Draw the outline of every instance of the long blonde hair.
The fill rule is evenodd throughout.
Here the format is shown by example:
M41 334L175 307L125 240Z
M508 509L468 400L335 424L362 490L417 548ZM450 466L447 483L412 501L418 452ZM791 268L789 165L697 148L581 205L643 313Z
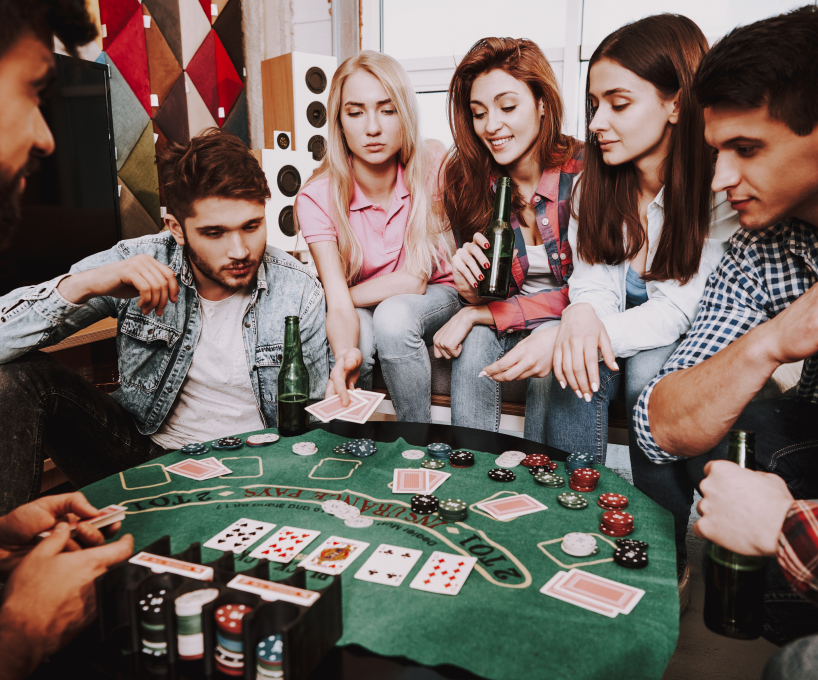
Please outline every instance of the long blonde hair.
M327 151L322 163L305 185L324 178L329 180L330 217L336 228L338 236L338 246L347 283L352 285L359 277L363 262L363 249L349 222L349 207L354 191L351 152L343 135L340 118L343 88L346 81L356 71L362 70L379 79L396 109L400 124L402 141L399 161L405 166L404 180L413 200L404 239L405 256L404 267L412 275L430 279L441 262L441 258L451 253L451 240L441 202L433 200L433 188L437 186L437 177L430 178L432 158L420 134L420 118L417 100L407 74L401 65L391 56L372 51L364 51L344 61L333 76L327 103L328 130Z

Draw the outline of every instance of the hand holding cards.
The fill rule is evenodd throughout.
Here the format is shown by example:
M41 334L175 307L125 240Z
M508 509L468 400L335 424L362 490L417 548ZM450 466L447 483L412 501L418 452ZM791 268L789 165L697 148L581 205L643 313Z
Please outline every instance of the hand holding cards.
M327 423L335 419L361 424L365 423L386 395L378 393L357 389L349 391L350 402L349 406L343 406L338 395L329 398L307 407L307 411L323 422Z
M70 522L71 533L73 534L81 523L89 525L98 530L121 521L125 518L126 507L117 505L109 505L98 513L95 517L81 521ZM45 538L52 534L52 529L39 533L39 538Z

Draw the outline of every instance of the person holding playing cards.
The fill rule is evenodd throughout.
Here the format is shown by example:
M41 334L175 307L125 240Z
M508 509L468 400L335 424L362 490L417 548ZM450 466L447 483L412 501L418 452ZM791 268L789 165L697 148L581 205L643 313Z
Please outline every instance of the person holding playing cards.
M98 513L82 494L76 493L44 497L20 507L0 519L0 577L4 581L2 606L0 610L0 658L3 664L0 677L11 680L26 677L35 670L43 658L62 648L93 621L96 614L94 581L110 567L128 558L133 551L133 540L130 534L106 545L105 539L115 534L122 524L115 523L100 531L83 519L92 519ZM36 544L38 534L49 530L51 534ZM73 533L68 522L78 522Z
M441 143L420 138L418 104L408 75L395 59L386 55L366 50L342 63L332 79L328 99L328 149L320 167L299 193L295 206L298 226L310 249L327 296L326 331L335 361L326 388L326 396L340 395L343 407L350 403L347 390L357 386L370 390L376 353L399 421L431 422L431 368L427 347L435 333L457 310L457 294L448 259L451 241L438 193L438 171L444 151Z
M477 42L458 65L449 87L450 121L455 140L445 165L445 209L460 247L452 259L457 290L465 305L434 337L435 355L452 360L451 408L453 425L499 431L501 411L501 385L481 375L484 367L498 359L529 334L539 335L558 322L568 301L567 281L572 271L572 258L567 236L569 211L567 207L572 179L581 169L582 144L562 133L563 107L557 79L542 50L529 39L487 38ZM491 218L496 182L501 175L512 178L511 224L515 236L510 297L506 300L490 301L480 298L476 289L489 262L483 251L489 244L483 233ZM527 411L537 415L525 419L525 439L545 442L544 419L548 379L531 378L527 387Z

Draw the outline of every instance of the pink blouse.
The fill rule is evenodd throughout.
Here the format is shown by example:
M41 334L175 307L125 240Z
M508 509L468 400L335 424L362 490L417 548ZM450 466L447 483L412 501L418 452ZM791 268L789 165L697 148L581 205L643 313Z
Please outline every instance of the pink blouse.
M358 284L396 271L403 265L405 257L404 237L411 208L411 197L404 180L404 165L399 163L394 195L388 211L382 206L371 202L364 194L354 179L354 192L349 208L349 220L353 231L359 240L363 253L363 262ZM337 231L330 217L329 180L325 178L308 184L299 194L296 205L299 226L307 244L325 241L337 241ZM450 263L444 253L440 266L427 283L455 286ZM435 154L434 170L435 186L442 155Z

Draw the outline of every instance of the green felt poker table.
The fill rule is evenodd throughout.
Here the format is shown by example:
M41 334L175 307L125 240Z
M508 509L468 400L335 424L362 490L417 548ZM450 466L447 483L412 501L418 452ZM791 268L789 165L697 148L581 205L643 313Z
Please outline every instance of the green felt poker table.
M323 532L307 552L331 535L368 542L370 547L342 574L344 635L337 645L429 666L453 667L491 680L626 677L630 679L660 679L677 643L679 614L672 516L607 468L596 466L601 475L596 491L585 495L590 505L581 511L563 508L555 497L569 488L551 489L537 484L524 466L515 467L516 480L507 483L494 481L486 475L503 449L491 450L512 438L461 428L393 423L359 425L332 423L295 438L283 438L268 446L209 452L234 471L231 475L199 482L166 472L165 467L190 457L175 452L82 489L97 508L116 503L128 507L122 530L134 536L136 552L164 535L170 535L174 554L194 542L203 543L234 521L243 517ZM418 467L422 460L406 460L401 452L434 441L444 441L474 451L475 465L469 468L444 467L452 476L434 493L440 498L461 498L470 505L467 520L448 524L435 514L422 516L410 512L410 495L392 494L393 469ZM645 590L645 595L630 614L609 618L539 593L541 587L559 571L577 568ZM599 531L602 509L595 503L602 492L624 493L630 501L627 511L635 516L635 531L628 537L649 543L649 566L635 571L613 563L614 540ZM457 597L411 590L411 580L433 550L476 557L477 564ZM399 588L354 580L356 570L382 542L423 551L423 555ZM474 506L481 501L518 493L529 494L549 508L501 523ZM344 500L375 521L369 528L350 528L340 519L321 510L321 503L330 499ZM572 558L559 548L564 534L577 531L593 534L601 548L597 556ZM332 451L351 437L371 437L377 441L377 454L367 458L356 458ZM286 579L301 559L286 565L270 563L270 580ZM295 456L291 446L298 441L315 442L319 452L310 456ZM514 448L529 453L546 453L546 447L514 438ZM306 587L319 591L329 577L311 572ZM257 562L248 557L253 547L237 558L237 570L249 568ZM220 552L202 547L203 562L218 559ZM557 472L566 477L562 462Z

